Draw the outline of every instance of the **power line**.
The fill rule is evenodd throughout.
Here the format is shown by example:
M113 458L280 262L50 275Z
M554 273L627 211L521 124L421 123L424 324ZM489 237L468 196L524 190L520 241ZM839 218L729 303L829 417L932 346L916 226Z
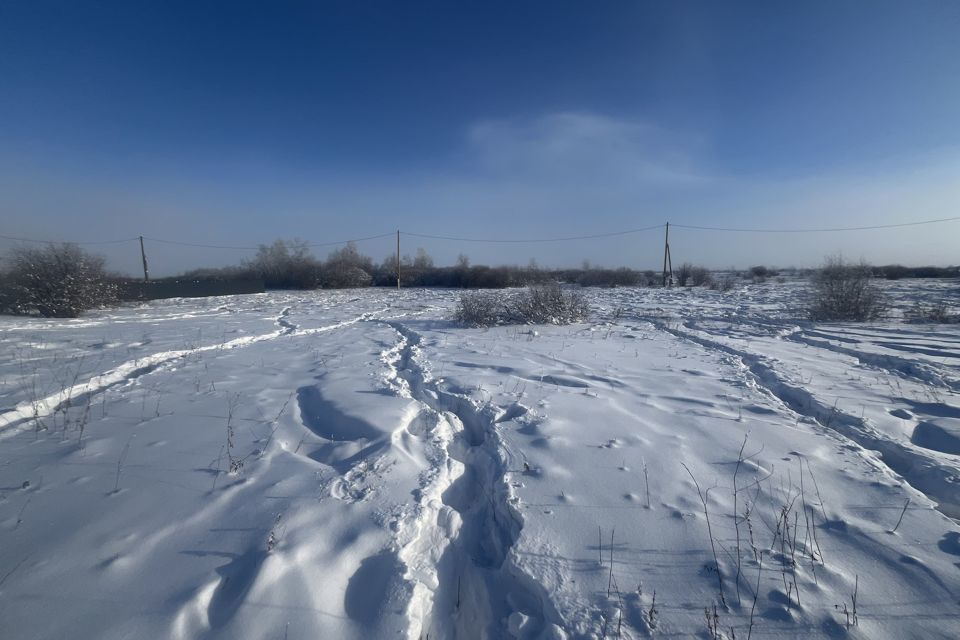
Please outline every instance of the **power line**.
M598 234L562 237L530 239L511 239L501 238L495 239L458 237L402 232L404 235L421 238L465 242L488 243L545 243L592 239L620 236L664 228L664 223L647 227Z
M87 245L98 245L123 243L137 241L138 237L121 239L96 241L69 241L68 244ZM4 235L0 235L0 238L10 240L22 242L28 242L42 244L61 244L65 242L63 241L42 240L29 238Z
M671 223L673 227L694 230L729 232L770 233L813 233L859 231L908 227L955 221L960 220L960 216L945 218L912 222L852 227L812 228L777 229L771 228L731 228L677 224Z
M218 245L195 243L157 238L145 235L143 239L158 243L199 248L220 249L243 250L255 250L259 247L253 246L242 246Z
M252 246L220 245L195 243L144 236L144 239L159 243L200 248L220 249L237 250L256 250L265 245ZM393 235L393 233L387 233L372 236L362 237L345 240L315 243L306 243L310 247L320 247L342 245L352 242L358 242L388 237Z
M395 232L391 232L383 234L352 239L351 240L327 242L321 243L312 243L307 246L314 247L321 247L345 244L352 242L358 242L379 239L389 237L393 237Z
M960 221L960 216L881 225L871 225L850 227L796 228L766 228L726 227L670 223L673 228L703 231L746 233L822 233L877 230L908 227ZM604 233L546 238L484 238L428 234L400 231L403 236L449 241L479 243L522 244L549 243L607 238L634 234L665 228L665 223L645 227L622 230ZM263 245L251 246L208 244L143 236L147 240L158 243L199 248L234 250L257 250ZM307 247L325 247L392 237L396 232L335 241L307 243ZM99 245L118 244L138 241L139 237L96 241L78 241L71 244L84 245ZM41 244L57 244L61 241L45 240L0 234L0 239Z

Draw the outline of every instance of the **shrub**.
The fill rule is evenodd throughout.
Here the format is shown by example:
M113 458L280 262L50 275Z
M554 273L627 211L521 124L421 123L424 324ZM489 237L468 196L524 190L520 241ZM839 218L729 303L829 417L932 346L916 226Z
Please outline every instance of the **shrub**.
M504 324L565 324L585 320L589 314L589 307L585 297L578 291L566 291L557 284L531 286L521 292L506 292L490 293L482 292L461 294L454 316L457 322L470 326L490 326Z
M712 277L709 270L702 266L698 266L688 262L684 262L675 273L676 282L678 286L684 287L691 283L694 286L705 286L710 284Z
M960 323L960 314L951 314L949 309L945 303L941 302L926 304L918 302L914 307L905 313L906 320L911 323L918 324L926 323L939 324L953 324Z
M840 256L831 256L826 259L823 265L813 276L813 288L808 313L812 320L823 321L865 321L875 319L881 315L884 307L881 295L875 285L871 282L872 268L865 263L853 264L845 263Z
M454 317L459 324L478 327L491 326L500 323L506 314L503 305L502 294L486 292L463 293L459 298Z
M736 285L736 280L734 276L730 274L726 274L716 279L711 280L707 286L712 290L722 292L728 292L734 289Z
M751 279L756 283L763 283L769 278L778 276L779 272L773 269L770 269L763 265L756 265L758 266L753 266L745 273L745 279Z
M105 270L103 257L87 253L73 243L51 244L38 248L19 247L13 250L8 271L2 280L3 292L0 296L0 303L6 312L20 314L38 314L44 317L56 317L67 318L76 317L85 310L104 306L117 302L117 287L110 280Z
M514 297L509 307L513 315L513 322L525 324L565 324L585 319L588 314L588 307L585 297L578 291L564 291L557 283L548 285L528 287L524 293Z
M704 267L700 266L695 266L691 268L690 279L693 286L707 286L711 283L712 279L710 271Z

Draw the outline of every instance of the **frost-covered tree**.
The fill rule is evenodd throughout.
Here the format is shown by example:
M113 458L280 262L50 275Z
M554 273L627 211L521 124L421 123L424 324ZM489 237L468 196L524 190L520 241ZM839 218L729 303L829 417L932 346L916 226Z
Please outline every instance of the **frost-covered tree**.
M333 288L349 288L370 286L372 282L373 264L370 258L361 254L353 242L349 242L345 246L330 253L327 260L324 264L323 275L323 286Z
M18 247L13 250L9 259L10 266L2 279L3 292L0 296L0 303L6 312L21 314L38 314L44 317L76 317L83 311L115 303L117 299L117 287L110 279L104 268L105 261L103 257L85 252L74 243L48 244L42 247Z
M318 287L320 277L320 266L317 260L310 254L309 247L305 241L297 239L291 240L276 239L271 245L260 245L255 257L245 265L264 280L265 287L279 289L306 289Z

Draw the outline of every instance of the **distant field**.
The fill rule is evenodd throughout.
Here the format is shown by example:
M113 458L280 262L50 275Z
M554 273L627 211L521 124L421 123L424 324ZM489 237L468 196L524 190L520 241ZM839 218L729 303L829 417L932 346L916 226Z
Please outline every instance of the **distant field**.
M893 305L888 320L866 324L813 324L802 320L804 282L749 284L727 293L698 289L587 289L592 319L584 324L465 329L449 321L459 293L451 290L360 290L165 300L63 320L0 317L0 638L396 638L782 637L955 638L960 622L960 325L905 323L917 302L960 310L960 286L956 281L901 280L881 283Z

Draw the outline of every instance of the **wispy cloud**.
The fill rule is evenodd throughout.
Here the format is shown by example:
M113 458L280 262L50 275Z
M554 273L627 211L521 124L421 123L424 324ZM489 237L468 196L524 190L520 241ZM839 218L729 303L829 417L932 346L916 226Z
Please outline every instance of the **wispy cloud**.
M709 177L696 161L697 150L702 142L694 136L668 130L652 123L581 112L558 112L525 119L487 120L471 123L466 132L466 151L488 176L527 181L561 181L565 184L602 184L607 186L654 187L680 186L708 181Z

